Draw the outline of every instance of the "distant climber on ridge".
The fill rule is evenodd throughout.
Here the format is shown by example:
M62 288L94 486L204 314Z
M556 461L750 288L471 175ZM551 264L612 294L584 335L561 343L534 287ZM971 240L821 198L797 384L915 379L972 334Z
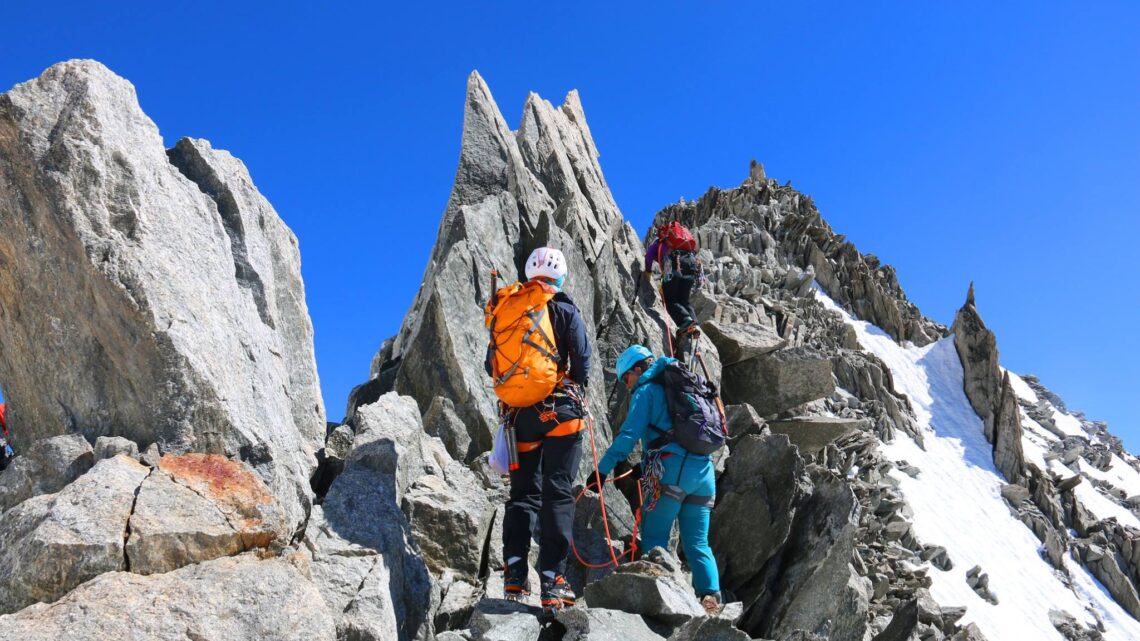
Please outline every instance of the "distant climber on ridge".
M14 456L13 450L10 444L10 438L6 422L6 403L0 403L0 428L2 428L3 435L0 439L0 471L6 468Z
M645 258L645 271L651 275L655 263L660 267L662 274L662 293L667 311L677 328L675 338L678 343L685 337L699 333L696 314L690 303L691 292L701 275L701 265L696 255L697 243L691 232L677 221L672 221L657 227L657 237L648 247Z
M649 349L641 345L632 345L619 356L616 369L618 378L632 394L626 419L586 486L599 491L618 462L625 460L640 440L644 454L642 462L642 550L647 551L655 547L668 548L673 522L678 520L685 557L692 570L694 590L709 613L720 611L721 601L718 568L708 543L710 517L716 494L715 467L710 455L725 444L724 419L715 400L715 389L702 378L694 375L677 360L669 357L655 358ZM674 402L668 397L684 394L684 409Z
M560 250L543 246L533 251L525 265L526 283L515 283L496 291L487 305L486 322L491 335L485 367L493 379L506 427L513 430L517 446L517 461L511 461L510 492L504 519L503 549L505 594L515 600L527 594L528 556L533 528L538 521L540 548L537 567L541 575L541 601L544 611L556 611L575 604L575 595L563 576L570 546L575 508L572 487L582 453L582 434L586 416L584 390L590 369L591 349L579 309L561 289L567 275L567 261Z

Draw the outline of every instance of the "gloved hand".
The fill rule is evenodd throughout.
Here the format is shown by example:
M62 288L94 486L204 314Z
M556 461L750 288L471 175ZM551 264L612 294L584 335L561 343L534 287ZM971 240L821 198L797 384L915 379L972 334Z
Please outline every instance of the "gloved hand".
M590 489L601 494L601 488L603 488L607 475L601 473L596 470L589 478L586 485L587 489Z

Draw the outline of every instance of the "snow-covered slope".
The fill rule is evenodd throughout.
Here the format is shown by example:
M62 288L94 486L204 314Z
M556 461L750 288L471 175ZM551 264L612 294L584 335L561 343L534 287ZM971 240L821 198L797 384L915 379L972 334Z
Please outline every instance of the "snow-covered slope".
M922 542L944 546L955 566L947 572L930 566L931 593L942 606L968 606L962 623L975 622L990 640L1066 640L1051 621L1050 611L1064 611L1090 627L1103 627L1104 640L1140 640L1140 623L1127 614L1082 565L1066 557L1067 578L1041 557L1039 541L1025 525L1014 517L999 491L1006 482L993 463L992 445L985 440L982 423L963 392L963 370L951 335L924 347L901 346L876 326L852 318L817 288L814 295L827 307L838 312L855 331L861 347L879 357L891 368L896 390L909 396L923 435L923 447L903 432L882 447L884 455L897 463L904 462L920 470L915 479L898 471L892 472L913 511L913 531ZM1051 444L1062 437L1031 420L1024 412L1026 461L1071 477L1075 473L1048 454ZM1131 511L1107 498L1091 485L1083 483L1075 490L1084 504L1100 518L1115 516L1123 524L1140 526ZM1086 464L1090 476L1101 478L1129 493L1140 489L1140 474L1123 460L1118 459L1104 472ZM976 566L989 576L989 588L998 598L997 605L987 602L967 584L967 572ZM1056 410L1054 418L1056 432L1086 437L1077 418ZM1029 385L1018 377L1014 384L1019 397L1032 404L1039 400Z

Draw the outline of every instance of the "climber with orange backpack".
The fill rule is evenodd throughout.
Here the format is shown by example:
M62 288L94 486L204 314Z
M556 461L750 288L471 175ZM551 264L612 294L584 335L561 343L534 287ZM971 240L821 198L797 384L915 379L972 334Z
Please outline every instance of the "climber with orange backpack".
M591 348L578 306L561 289L567 275L566 259L560 250L541 246L532 252L525 265L526 281L495 290L487 305L485 319L490 336L485 366L500 402L502 427L510 436L510 492L503 523L504 592L507 598L516 600L527 594L528 554L534 525L539 525L538 570L541 576L541 603L544 611L553 612L575 604L575 595L563 576L571 542L575 508L572 487L582 455L583 433L587 416L584 393L591 364Z
M656 231L656 239L649 245L645 257L645 272L652 274L654 263L660 267L662 274L661 291L667 311L676 326L676 341L680 342L683 337L694 335L699 332L696 313L690 303L690 293L701 277L702 267L696 254L697 243L691 232L678 221L670 221L659 226Z

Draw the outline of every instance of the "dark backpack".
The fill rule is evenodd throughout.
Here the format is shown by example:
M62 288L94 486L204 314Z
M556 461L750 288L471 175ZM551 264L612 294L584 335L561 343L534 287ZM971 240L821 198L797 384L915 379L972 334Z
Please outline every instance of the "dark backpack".
M669 411L673 422L673 428L667 432L651 426L656 431L663 434L648 444L651 449L657 449L670 442L676 442L690 453L702 455L711 455L723 446L727 437L725 421L720 409L716 386L675 360L667 364L659 374L651 380L660 383L664 388Z

